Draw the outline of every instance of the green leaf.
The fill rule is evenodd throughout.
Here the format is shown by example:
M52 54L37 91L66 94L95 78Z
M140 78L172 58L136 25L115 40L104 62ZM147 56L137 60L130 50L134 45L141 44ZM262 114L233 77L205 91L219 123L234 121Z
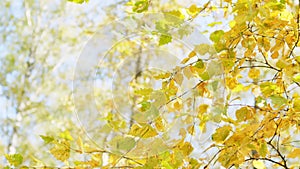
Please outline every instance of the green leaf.
M286 5L279 2L275 1L276 2L271 2L266 5L267 7L273 10L279 10L279 11L283 9L285 6Z
M208 25L208 26L213 27L216 25L221 25L223 23L221 22L213 22L209 24Z
M206 70L208 73L210 77L212 77L216 75L221 75L223 71L222 67L222 63L219 61L210 61L207 66L207 70Z
M224 33L224 31L222 30L218 30L216 31L212 33L211 32L210 39L214 42L219 42L222 37L223 37Z
M287 103L287 99L281 96L277 95L274 95L270 96L270 98L275 107L280 107L285 104Z
M184 22L184 18L185 18L181 11L179 10L171 10L173 11L164 12L164 16L165 22L168 22L166 23L173 27L177 27L182 26L180 25Z
M81 4L85 2L88 3L90 1L88 0L67 0L70 2Z
M300 83L300 74L296 74L293 78L294 81Z
M159 41L159 46L160 46L170 43L172 40L172 36L168 35L161 35Z
M52 143L50 142L54 141L54 137L41 135L39 136L42 138L45 143L45 144Z
M139 122L145 122L152 119L156 118L159 114L159 112L156 106L152 103L151 103L149 108L146 111L142 112L135 112L133 116L131 117L135 120Z
M209 80L210 78L209 73L206 71L200 74L199 75L203 81Z
M260 89L262 93L265 97L267 97L273 94L274 90L275 91L277 87L277 85L271 82L265 82L260 84Z
M298 57L295 57L295 59L299 64L300 62L300 56L296 56Z
M264 142L260 145L259 152L260 156L265 157L266 156L268 152L267 144L268 143Z
M163 168L168 169L173 169L173 167L166 161L162 161L161 165L162 165Z
M150 98L152 101L152 105L156 107L157 108L163 105L167 102L167 100L166 96L164 92L157 90L159 91L156 91L152 92ZM157 110L152 110L155 111Z
M199 58L194 67L196 67L200 69L204 68L204 66L205 66L203 61L200 59Z
M22 155L18 154L5 154L5 156L10 165L11 165L16 167L22 164L23 160L23 159Z
M63 131L65 132L61 132L59 135L61 138L72 141L73 139L73 138L70 133L69 131Z
M148 0L142 0L140 1L139 1L135 3L133 8L133 12L141 13L148 10L149 4Z
M141 107L141 111L146 111L150 109L151 107L151 103L146 101L144 101L140 103Z
M117 136L115 137L111 140L109 144L112 146L113 150L118 152L121 153L127 152L133 148L135 147L136 143L134 139L135 138L127 137Z
M166 20L169 21L171 21L175 19L175 20L184 19L184 16L180 10L171 10L173 11L164 12Z
M202 55L206 55L204 54L209 53L213 50L212 47L208 44L198 44L200 45L196 45L194 50L197 54Z
M294 99L293 102L293 109L298 112L300 111L300 99Z
M155 24L156 31L152 32L154 35L158 33L167 33L167 32L169 29L169 25L164 21L157 21Z
M141 89L135 90L134 93L138 95L145 96L150 95L153 91L153 89L151 88L143 88Z
M251 163L253 163L253 167L255 167L257 169L266 169L266 168L263 161L259 160L255 160Z

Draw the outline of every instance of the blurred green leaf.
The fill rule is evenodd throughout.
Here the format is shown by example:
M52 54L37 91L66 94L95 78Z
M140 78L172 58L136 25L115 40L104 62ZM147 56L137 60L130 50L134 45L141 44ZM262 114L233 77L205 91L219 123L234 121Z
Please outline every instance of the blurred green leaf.
M280 107L285 104L287 103L287 99L281 96L277 95L272 95L273 96L270 96L271 101L272 99L272 103L273 103L275 107Z
M67 0L70 2L81 4L85 2L88 3L90 1L88 0Z
M149 4L148 0L142 0L140 1L139 1L135 3L133 8L133 12L141 13L148 10Z
M54 137L41 135L40 136L46 144L51 143L54 139Z
M6 154L5 156L10 165L17 167L18 166L22 164L23 162L23 156L19 154Z
M168 35L161 35L159 41L159 46L160 46L170 43L172 40L172 36Z
M219 42L220 40L223 36L224 35L224 31L222 30L218 30L214 32L210 35L210 39L214 42Z
M109 144L111 145L113 149L119 152L126 152L132 149L136 144L135 140L133 139L135 138L127 137L117 136L115 137L111 140Z

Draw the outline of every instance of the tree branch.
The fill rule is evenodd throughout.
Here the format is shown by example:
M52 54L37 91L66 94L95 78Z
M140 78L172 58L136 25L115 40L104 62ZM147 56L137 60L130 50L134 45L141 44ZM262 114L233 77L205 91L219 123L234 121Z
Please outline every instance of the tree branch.
M274 146L271 142L267 142L267 144L271 146L277 153L282 160L283 162L283 164L280 163L282 167L285 167L283 168L288 169L287 162L285 158L279 150L279 149Z
M282 167L286 169L289 169L283 164L281 164L281 163L268 158L255 158L251 157L251 158L245 160L245 162L248 161L259 160L268 161L281 166Z

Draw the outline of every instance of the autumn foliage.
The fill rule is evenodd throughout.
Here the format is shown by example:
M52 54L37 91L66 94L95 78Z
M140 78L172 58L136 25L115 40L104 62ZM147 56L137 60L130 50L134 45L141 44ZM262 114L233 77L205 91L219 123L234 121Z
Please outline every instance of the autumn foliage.
M296 169L300 167L300 142L299 138L300 120L300 44L299 39L300 23L300 3L292 0L215 0L191 4L185 6L175 1L162 2L151 0L131 0L122 2L116 2L107 7L107 15L102 24L81 30L80 36L97 37L103 33L105 25L110 25L108 32L117 31L111 38L129 37L115 43L111 50L106 53L95 76L101 82L113 80L113 87L106 87L104 82L91 95L75 98L76 103L72 104L72 92L76 92L76 88L71 92L64 95L56 89L41 91L47 93L58 91L62 104L55 109L58 114L48 119L50 121L57 117L63 124L52 132L46 131L42 134L37 135L35 139L42 141L43 151L29 150L17 144L13 145L17 151L12 152L9 148L5 149L5 168L51 168L55 167L68 168L134 168L138 169L149 168L188 168L255 168L259 169L272 168ZM36 102L30 100L30 96L25 94L29 87L18 93L22 85L8 91L8 98L15 99L18 106L16 110L25 119L28 110L26 106L35 106L32 120L45 118L38 115L41 112L48 112L47 108L38 107ZM40 65L45 64L39 53L29 48L24 49L23 53L30 51L35 63L25 62L20 75L26 82L23 86L30 86L31 77L39 73ZM99 109L99 114L79 114L79 121L74 120L75 112L88 112L91 98L94 99ZM17 57L6 55L5 60L6 69L0 73L4 76L16 68L10 62L16 63ZM135 31L142 33L135 38L129 36L130 32L118 32L124 22ZM208 38L188 49L176 43L190 41L202 37ZM180 61L173 64L172 59L164 62L165 52L174 52L177 48L176 54L180 56ZM75 0L64 3L80 8L93 2ZM172 69L149 69L150 65L153 61L160 65L170 65ZM59 43L62 45L68 42L71 47L76 40L76 35L70 35ZM60 91L71 91L71 78L66 78L68 82ZM123 14L123 20L110 13L109 11L120 10ZM126 82L127 73L131 71L136 75ZM23 130L13 126L11 132L19 133ZM17 122L25 126L30 124L16 119L10 123ZM58 51L44 57L58 56ZM50 81L40 74L36 79L42 79ZM1 88L11 85L6 82L1 84ZM42 124L43 120L36 120L33 124ZM122 24L107 21L122 20ZM68 31L60 31L62 37ZM44 101L45 107L50 106L48 102ZM10 142L6 147L11 147L14 142ZM89 19L87 15L79 20ZM85 123L88 118L95 120ZM73 79L74 87L78 81ZM200 31L193 32L198 26ZM125 63L119 70L120 63ZM38 92L31 89L29 93ZM19 140L25 136L15 137ZM8 81L3 77L0 81ZM36 142L27 138L28 142ZM58 85L50 83L52 87ZM60 76L63 80L66 76Z

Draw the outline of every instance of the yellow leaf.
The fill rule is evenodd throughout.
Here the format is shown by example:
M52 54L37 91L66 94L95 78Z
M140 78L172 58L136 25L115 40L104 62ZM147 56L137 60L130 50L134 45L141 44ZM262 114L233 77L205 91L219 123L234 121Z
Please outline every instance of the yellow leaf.
M171 73L167 72L161 72L163 73L153 75L153 76L156 80L169 78L171 75Z
M281 69L285 68L288 64L284 61L282 60L278 60L278 62L276 64L277 67Z
M279 18L282 20L289 21L294 18L293 17L292 13L286 10L285 10L281 12L280 11Z
M271 51L271 52L280 50L283 46L285 44L282 42L278 42L280 43L277 43L272 47L270 51Z
M238 122L247 120L251 118L252 116L252 112L250 108L246 107L241 107L243 108L238 109L235 114L236 114L236 117Z
M254 69L250 69L248 75L249 77L253 79L257 79L260 75L260 70L258 69L252 68Z
M293 78L294 81L300 83L300 73L296 74Z
M196 56L196 52L195 51L191 51L193 52L189 52L191 53L187 56L190 58L191 58L195 56Z
M183 69L183 73L187 79L191 79L189 78L193 77L193 73L191 71L190 67L187 67Z
M79 147L80 147L81 153L84 153L84 145L80 136L79 136L76 142Z
M272 59L274 59L278 58L279 54L278 51L274 51L272 55L271 56Z
M195 135L194 125L192 125L188 127L188 133L192 135Z
M184 140L182 140L175 146L180 150L181 150L184 155L187 156L192 152L194 148L192 147L191 143L187 142L184 142Z
M208 25L208 26L213 27L217 25L219 25L223 23L221 22L213 22L209 24Z
M155 127L156 127L158 131L162 132L165 131L165 122L166 124L165 120L160 117L159 117L155 119Z
M178 72L178 73L175 74L174 79L178 85L181 85L183 81L183 75L182 74Z
M183 64L187 63L190 59L189 57L185 58L181 61L181 64Z
M188 12L195 13L199 11L199 8L194 4L190 6L188 10L190 11Z
M300 63L300 56L296 56L298 57L295 57L296 62ZM300 46L299 45L299 47L300 47Z
M225 140L229 134L232 128L230 128L232 127L228 125L226 126L225 126L218 128L214 134L212 136L212 140L216 142L221 142Z
M265 124L264 133L264 137L269 138L267 137L272 137L274 133L273 131L276 130L276 126L275 122L271 121L271 122Z
M158 134L152 126L148 124L134 124L131 128L128 134L130 135L137 136L143 138L147 138L156 136Z
M294 111L299 112L300 112L300 99L294 99L293 107Z
M182 106L182 100L180 99L176 99L176 102L174 104L174 108L177 110L181 110Z
M194 4L192 5L188 8L187 13L194 17L199 13L201 9L199 8Z
M295 37L293 33L288 34L285 38L286 40L286 42L290 48L292 48L294 44L294 43L296 40L296 35Z
M202 83L198 85L197 88L198 92L200 96L205 96L205 95L209 96L210 94L207 88L206 87L207 83Z
M179 88L175 85L175 81L173 78L170 82L168 87L167 94L171 95L175 95L177 93L178 89Z
M60 133L59 136L64 139L66 139L72 141L73 139L73 138L70 133L70 132L66 130L66 131Z
M268 38L260 37L258 39L257 37L257 42L260 47L264 48L266 52L270 50L270 40ZM262 52L261 48L260 50L259 48L260 52ZM263 54L266 56L267 54L268 53Z
M201 115L207 112L208 106L207 104L203 104L198 107L198 111L199 115Z
M191 51L188 56L188 57L183 59L181 62L183 64L187 63L189 60L195 56L196 56L196 52L195 51Z
M54 147L50 149L51 154L57 159L64 162L65 161L68 159L69 159L70 155L70 142L66 140L56 143Z
M238 85L238 81L234 78L232 78L226 77L226 81L225 79L226 83L226 85L229 89L233 89Z
M287 157L290 158L297 158L298 157L299 159L300 155L300 148L296 148L298 149L294 149L290 154L289 153Z
M236 21L234 20L233 20L229 22L229 26L232 28L236 25Z
M150 94L154 91L153 90L152 88L143 88L141 89L133 91L136 93L134 94L145 96Z
M186 137L186 130L185 129L181 128L179 132L180 133L178 134L184 138Z
M253 166L258 169L266 169L266 166L265 165L262 161L256 160L253 161Z
M94 167L97 167L102 166L102 162L103 162L102 158L102 154L93 154L92 156L92 160L90 161L90 165Z

